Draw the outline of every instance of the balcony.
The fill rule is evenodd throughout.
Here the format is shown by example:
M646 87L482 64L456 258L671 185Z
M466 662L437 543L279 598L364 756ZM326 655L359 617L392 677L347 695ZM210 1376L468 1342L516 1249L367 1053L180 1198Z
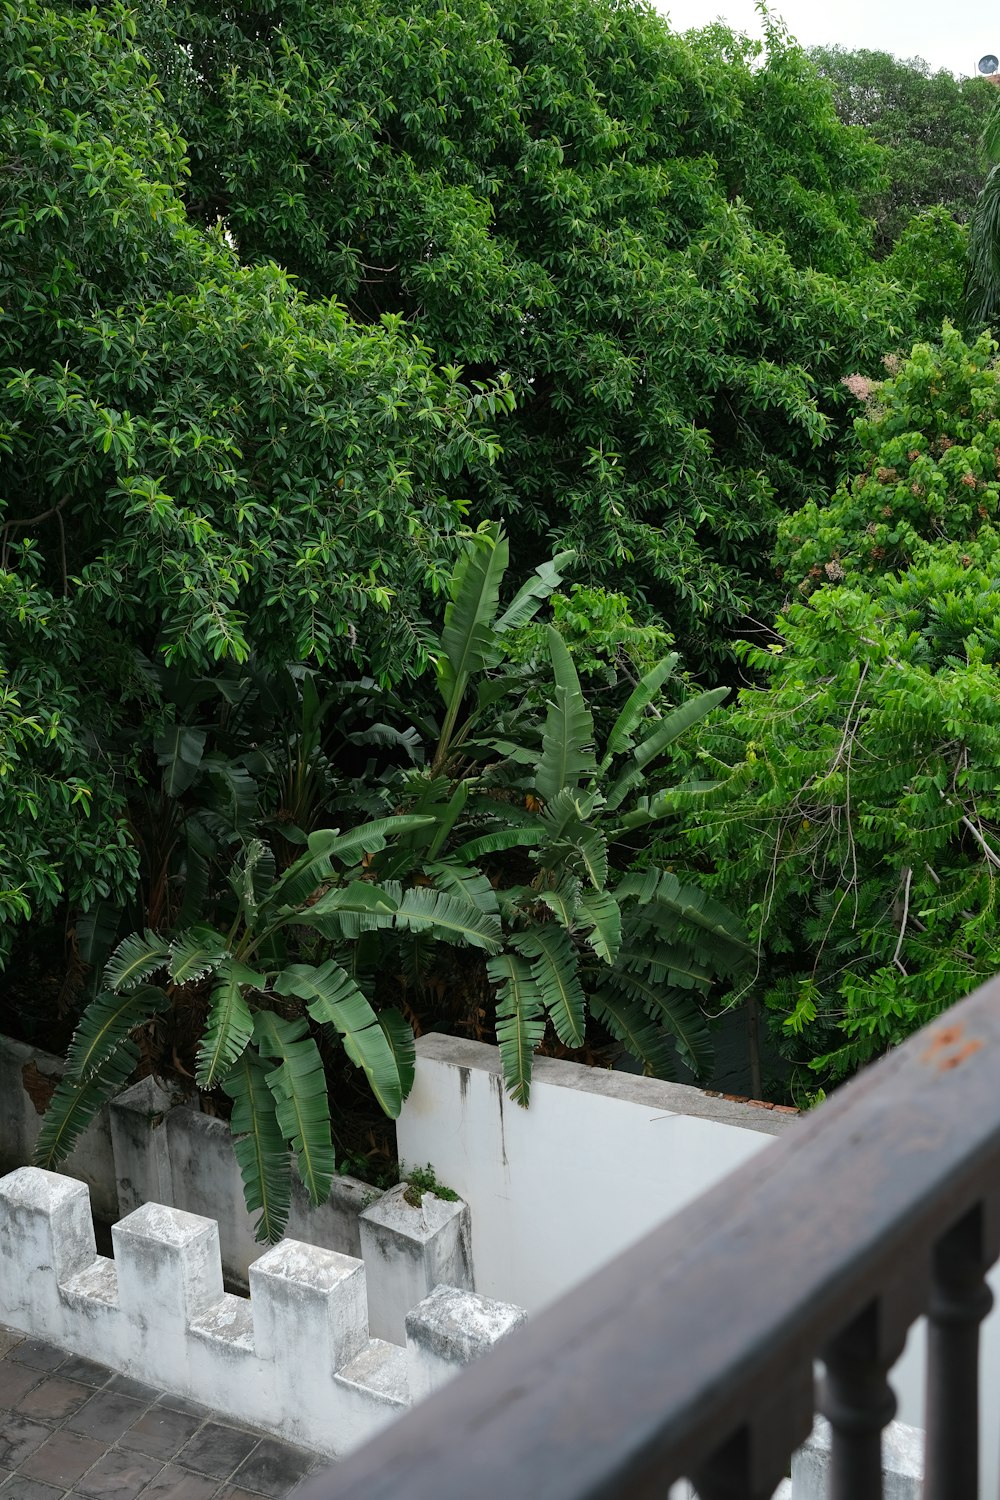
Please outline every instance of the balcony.
M1000 983L993 981L847 1086L800 1125L531 1321L478 1364L314 1484L311 1500L664 1500L672 1483L687 1478L702 1500L770 1500L819 1411L832 1426L830 1500L872 1500L883 1495L881 1435L896 1407L888 1376L916 1319L927 1318L925 1500L979 1500L979 1328L993 1302L985 1275L1000 1253ZM987 1440L998 1443L993 1412Z

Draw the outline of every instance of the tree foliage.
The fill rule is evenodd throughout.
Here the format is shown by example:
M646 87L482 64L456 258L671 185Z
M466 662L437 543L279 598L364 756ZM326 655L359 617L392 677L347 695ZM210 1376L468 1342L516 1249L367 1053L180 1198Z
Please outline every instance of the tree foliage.
M220 660L354 660L396 677L422 660L414 625L447 570L465 487L497 457L491 422L510 403L505 387L472 389L436 368L429 353L390 317L360 329L335 302L306 300L274 263L242 267L222 236L190 225L181 197L185 151L133 39L134 15L117 4L94 10L29 0L0 7L0 45L5 61L0 140L0 385L0 679L4 775L0 782L0 902L7 917L46 916L64 900L85 908L104 895L123 900L137 872L123 788L139 785L139 725L157 714L157 691L137 664L137 652L197 672ZM0 931L0 961L9 947L9 923Z
M205 224L223 223L247 261L278 259L313 295L337 294L363 322L399 313L441 358L461 364L469 380L509 376L518 410L503 427L499 483L476 515L504 517L520 559L529 566L549 554L553 539L578 551L582 578L645 600L676 630L693 663L729 656L729 637L774 600L766 560L778 514L828 477L826 442L845 410L840 375L872 365L909 322L908 300L873 271L857 195L872 182L873 148L838 122L824 84L775 22L764 49L719 27L687 40L638 0L468 0L445 11L425 0L244 6L181 0L151 8L143 40L164 80L170 115L189 144L191 175L185 201Z
M808 55L822 76L831 83L836 111L845 125L862 129L882 147L883 181L862 196L863 207L876 221L876 245L881 256L887 254L900 238L911 218L929 208L941 208L961 224L969 220L986 171L979 149L980 136L996 98L996 86L980 77L958 78L944 68L933 72L921 58L902 59L882 51L813 47Z
M869 412L858 424L865 467L843 484L828 507L809 505L784 524L781 550L791 595L770 648L745 653L764 680L740 693L735 711L704 736L698 761L717 786L690 798L686 838L715 860L719 894L748 893L760 957L757 982L789 1050L825 1076L838 1076L885 1050L996 972L1000 959L996 915L1000 870L1000 699L995 686L1000 653L994 586L1000 561L1000 391L995 346L985 337L972 347L947 328L941 347L918 346L894 376L869 394Z

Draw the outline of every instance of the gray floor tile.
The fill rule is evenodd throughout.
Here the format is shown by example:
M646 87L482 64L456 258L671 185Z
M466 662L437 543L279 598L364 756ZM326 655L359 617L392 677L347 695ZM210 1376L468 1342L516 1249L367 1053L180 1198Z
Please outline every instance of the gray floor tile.
M40 1370L5 1360L0 1363L0 1408L13 1409L26 1393L46 1377Z
M0 1359L5 1358L11 1350L24 1340L24 1335L0 1323Z
M113 1448L77 1482L76 1492L90 1500L135 1500L145 1486L158 1474L162 1467L160 1461L140 1454Z
M218 1489L218 1481L169 1463L141 1493L141 1500L214 1500Z
M315 1462L315 1455L270 1438L263 1438L250 1456L232 1475L233 1483L274 1500L285 1495L292 1485L310 1470Z
M61 1500L65 1492L63 1488L57 1488L16 1474L0 1488L0 1495L6 1500Z
M105 1388L117 1391L133 1397L150 1403L157 1399L161 1394L159 1389L126 1375L115 1373L111 1377Z
M40 1370L49 1371L53 1370L67 1358L67 1353L44 1341L35 1339L25 1339L9 1352L7 1358Z
M16 1410L28 1417L54 1425L73 1415L92 1396L92 1389L77 1382L64 1379L61 1373L48 1376L26 1393L16 1404Z
M67 1488L74 1484L104 1453L104 1445L94 1440L66 1431L59 1431L53 1434L20 1464L19 1473L43 1482Z
M199 1418L160 1407L152 1407L125 1432L120 1440L121 1447L165 1460L173 1458L181 1447L190 1439L201 1424Z
M0 1424L0 1464L13 1471L53 1434L51 1429L18 1414L5 1413Z
M65 1424L68 1429L103 1441L109 1444L117 1442L122 1436L141 1416L146 1409L145 1403L115 1391L103 1389L93 1394Z
M230 1477L239 1465L249 1457L259 1441L257 1436L208 1420L177 1455L177 1463L221 1480Z
M82 1356L70 1356L59 1368L59 1375L64 1378L75 1380L95 1388L106 1384L112 1372L106 1367Z
M190 1415L206 1416L207 1414L204 1404L193 1401L188 1398L164 1393L158 1396L155 1404L179 1412Z

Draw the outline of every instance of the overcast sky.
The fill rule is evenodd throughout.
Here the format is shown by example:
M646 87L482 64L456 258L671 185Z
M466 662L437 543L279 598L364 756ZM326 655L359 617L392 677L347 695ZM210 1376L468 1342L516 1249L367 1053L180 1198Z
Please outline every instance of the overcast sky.
M805 45L830 44L890 51L900 57L922 56L933 68L944 67L961 74L972 74L980 57L989 53L1000 56L1000 0L885 0L774 0L773 10L784 18L792 32ZM701 26L721 17L735 29L760 34L753 0L655 0L659 8L667 13L678 31Z

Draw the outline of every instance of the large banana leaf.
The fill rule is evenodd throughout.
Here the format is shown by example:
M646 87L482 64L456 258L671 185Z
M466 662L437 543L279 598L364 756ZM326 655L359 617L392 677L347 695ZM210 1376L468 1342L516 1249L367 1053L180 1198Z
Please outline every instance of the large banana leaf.
M514 954L504 953L488 961L487 972L492 983L499 987L496 1014L496 1032L505 1085L512 1098L526 1108L529 1102L533 1055L541 1043L545 1028L543 999L527 958Z
M546 628L546 639L556 685L565 689L570 696L582 693L578 675L569 650L561 633L550 624Z
M618 902L609 891L583 891L578 904L578 919L582 928L591 930L586 932L587 941L598 956L609 965L615 963L621 944L622 918Z
M225 1077L241 1055L250 1041L253 1028L253 1017L243 993L245 988L263 989L265 977L232 960L227 960L218 970L216 983L212 992L210 1007L197 1058L196 1080L200 1088L208 1089Z
M437 660L438 685L448 713L453 716L471 676L483 669L496 653L495 619L498 607L500 587L509 561L509 548L506 538L494 530L493 535L481 534L470 541L455 570L441 638L441 655Z
M143 933L132 933L121 942L109 959L104 970L104 981L112 990L119 991L131 989L165 965L169 951L169 945L166 939L148 929Z
M205 731L185 725L175 724L168 727L154 739L154 749L159 764L163 769L163 788L167 795L173 798L177 797L191 785L200 767L207 737Z
M619 881L615 893L620 902L636 902L646 920L656 925L664 936L673 937L682 933L703 960L718 970L729 973L736 972L752 959L753 951L740 922L730 910L699 887L681 881L673 873L653 868L645 871L629 873Z
M223 935L206 926L198 926L174 939L170 946L169 971L171 980L178 985L193 982L214 971L227 956L227 942Z
M260 1215L255 1227L256 1241L273 1244L281 1239L289 1214L291 1185L288 1147L277 1118L276 1101L267 1083L268 1070L253 1047L247 1047L221 1084L234 1103L231 1123L235 1154L241 1173L247 1210Z
M321 1204L329 1195L335 1169L335 1158L331 1133L328 1089L321 1056L304 1019L288 1020L267 1011L260 1011L254 1018L254 1040L262 1056L278 1060L278 1066L267 1073L266 1080L275 1102L278 1125L286 1141L290 1142L295 1153L300 1177L314 1206Z
M430 930L438 937L449 942L465 944L495 953L500 946L502 935L500 920L457 896L428 887L415 886L405 891L394 915L395 925L414 931Z
M398 815L378 819L343 833L335 829L318 830L309 835L307 850L282 876L275 884L260 908L270 910L278 906L293 908L302 906L331 875L333 858L345 864L357 863L363 855L379 852L386 847L387 836L397 836L431 826L435 819L421 816Z
M574 550L566 550L555 555L551 560L540 565L532 576L521 587L507 608L496 621L495 629L498 635L526 624L533 618L541 604L561 583L564 571L577 558Z
M169 999L159 987L144 985L124 993L104 990L85 1008L76 1027L67 1055L67 1077L83 1083L99 1071L104 1071L106 1063L136 1029L169 1007Z
M633 750L630 760L616 779L607 795L607 806L610 811L620 806L628 791L642 780L645 768L685 732L703 718L729 695L730 689L724 687L707 691L689 700L659 721L656 728Z
M576 928L581 894L581 882L573 877L566 877L555 887L542 890L537 893L538 899L554 913L562 926L571 932Z
M619 714L607 740L601 769L606 770L614 756L632 748L633 731L667 679L673 674L679 659L677 653L671 653L659 661L641 678Z
M497 892L488 878L480 871L463 864L436 861L425 865L425 871L441 888L454 894L468 902L478 910L492 917L499 917L499 905Z
M511 947L531 961L532 976L560 1040L569 1047L581 1047L584 1040L585 1014L585 997L577 974L577 955L569 936L561 929L553 925L537 927L511 936Z
M33 1154L34 1165L49 1170L55 1170L71 1151L78 1139L107 1100L120 1090L136 1068L139 1058L138 1048L130 1041L123 1041L85 1081L81 1082L67 1075L57 1085L44 1116Z
M375 1011L355 981L335 962L329 960L320 966L290 965L275 978L273 989L280 995L294 995L306 1001L309 1013L316 1022L330 1027L336 1032L352 1062L364 1071L374 1095L384 1112L391 1118L398 1117L405 1092L395 1053Z
M670 1080L675 1076L671 1041L663 1027L652 1021L641 1005L604 990L591 997L590 1007L592 1015L604 1024L615 1038L622 1043L630 1054L642 1063L646 1075Z
M679 1053L695 1074L700 1077L707 1074L712 1065L713 1049L707 1021L697 1005L685 996L639 975L616 969L609 977L609 986L626 1000L640 1005L650 1017L664 1024L674 1035Z
M389 1008L378 1013L378 1020L394 1056L404 1099L408 1096L413 1086L415 1075L416 1052L413 1032L409 1023L397 1009Z
M469 841L450 852L449 857L457 864L472 864L491 854L505 851L517 847L534 847L542 841L543 835L540 829L529 827L524 828L504 828L482 835Z
M576 790L583 779L592 777L597 769L592 749L594 735L593 720L579 689L573 690L557 684L547 714L543 733L542 752L535 778L535 787L540 798L547 804L564 788Z

